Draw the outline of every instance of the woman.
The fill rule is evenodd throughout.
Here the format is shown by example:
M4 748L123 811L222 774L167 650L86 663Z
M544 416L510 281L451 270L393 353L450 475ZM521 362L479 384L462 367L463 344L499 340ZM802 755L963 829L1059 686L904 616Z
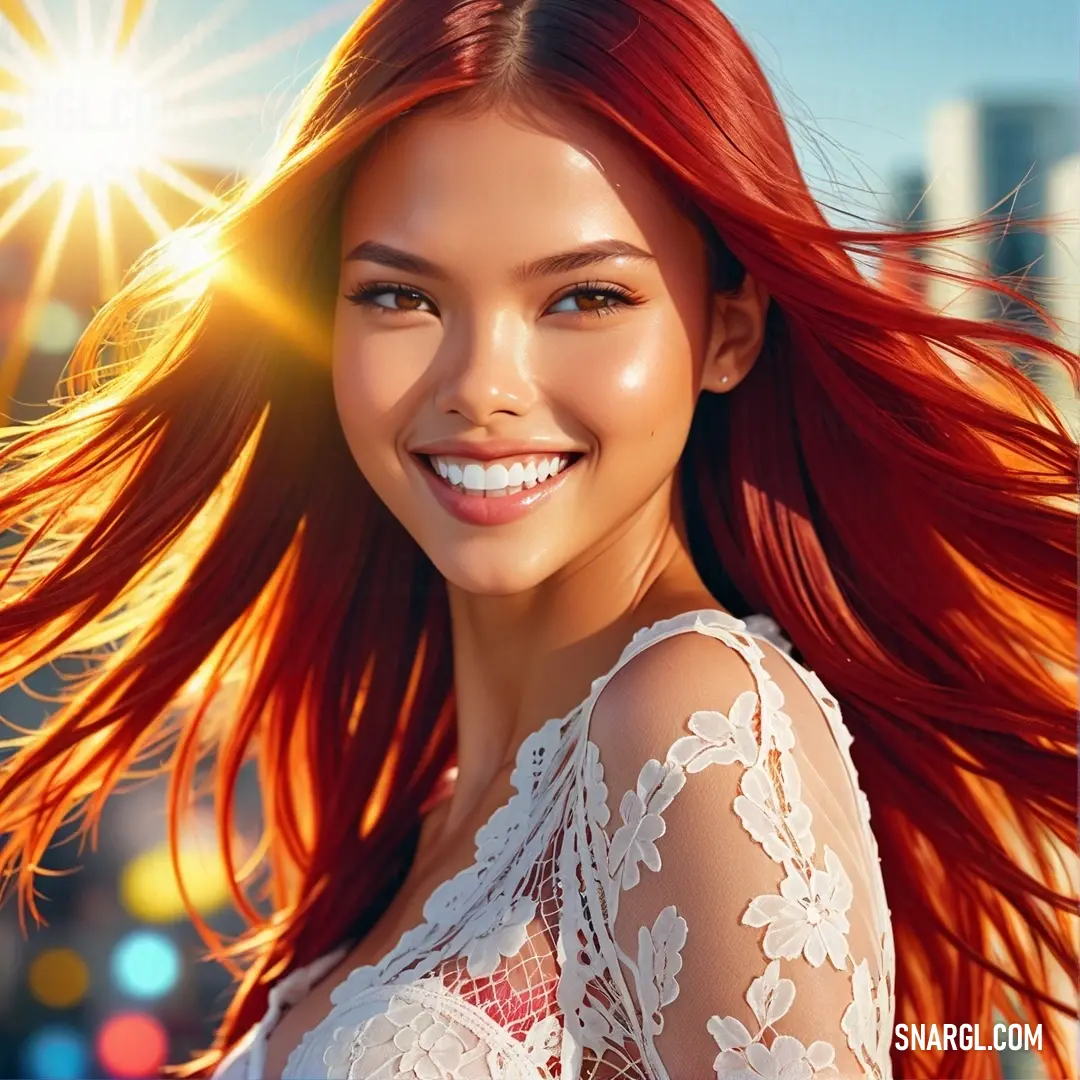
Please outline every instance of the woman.
M1006 363L1007 347L1033 349L1077 372L1076 358L1017 331L946 318L893 299L857 271L852 251L896 257L936 236L840 232L827 225L802 180L777 107L749 50L709 0L381 0L355 24L315 81L272 169L205 225L219 255L199 298L163 258L147 265L97 317L75 352L83 393L36 429L12 433L3 459L2 518L26 532L23 561L12 551L2 630L8 680L73 647L114 640L51 726L23 737L0 780L3 861L32 909L34 869L60 821L75 811L91 822L119 778L168 745L174 825L205 757L214 759L222 847L250 933L231 946L203 933L242 980L212 1050L192 1067L222 1077L630 1077L991 1076L996 1056L955 1049L891 1054L893 1023L991 1023L994 1012L1043 1026L1046 1062L1064 1068L1071 1001L1055 980L1074 965L1075 754L1072 704L1073 564L1074 451L1045 399ZM232 840L232 790L249 753L260 765L271 914ZM1007 386L1028 411L996 405L955 376L949 354Z

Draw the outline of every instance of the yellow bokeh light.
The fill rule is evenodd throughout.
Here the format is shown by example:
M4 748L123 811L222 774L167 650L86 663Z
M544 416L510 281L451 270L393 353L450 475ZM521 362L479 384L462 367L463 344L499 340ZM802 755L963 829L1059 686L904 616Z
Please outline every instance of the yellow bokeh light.
M89 971L83 959L73 950L64 948L55 948L44 951L34 959L29 968L29 984L31 992L36 999L48 1007L58 1009L68 1008L78 1003L85 995L89 986Z
M167 845L160 845L137 856L126 865L120 879L120 899L126 910L138 920L155 924L164 924L184 920L188 915L175 877ZM181 848L180 864L189 898L198 913L205 916L221 908L229 899L226 871L220 857L207 851L200 845Z
M159 155L160 105L155 96L120 59L103 55L82 57L60 66L47 66L19 103L22 114L21 130L34 170L44 177L78 186L129 179L138 169L152 165Z
M56 355L69 353L77 341L85 326L86 320L69 306L58 300L50 299L36 311L28 313L28 319L32 319L31 339L35 348L44 353Z

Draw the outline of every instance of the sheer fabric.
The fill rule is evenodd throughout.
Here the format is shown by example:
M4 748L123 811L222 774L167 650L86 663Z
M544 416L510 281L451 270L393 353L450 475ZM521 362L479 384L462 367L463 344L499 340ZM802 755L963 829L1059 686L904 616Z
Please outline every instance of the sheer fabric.
M547 1080L551 1078L805 1080L837 1076L890 1078L894 966L890 922L866 800L859 788L839 707L815 675L791 660L774 623L760 615L743 622L719 611L694 611L637 632L611 670L593 683L589 697L565 718L552 720L522 743L511 780L516 794L477 832L475 864L434 890L422 918L379 963L354 970L333 992L331 1012L295 1047L284 1073L286 1080L321 1077L357 1080ZM219 1066L215 1080L263 1080L266 1040L280 1016L346 955L345 947L285 979L272 990L268 1014Z

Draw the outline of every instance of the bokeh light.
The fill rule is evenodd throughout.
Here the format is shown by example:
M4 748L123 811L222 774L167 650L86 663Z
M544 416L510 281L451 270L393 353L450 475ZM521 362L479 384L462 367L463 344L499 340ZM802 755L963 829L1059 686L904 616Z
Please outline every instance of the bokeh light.
M163 924L178 921L186 917L186 911L175 876L167 845L161 844L133 858L123 869L119 885L121 902L131 915L144 922ZM192 845L181 849L179 859L190 901L200 914L208 915L221 908L230 898L223 861L200 846Z
M137 931L126 936L115 948L111 961L112 977L119 989L128 996L143 999L154 999L167 994L176 984L180 976L181 964L179 952L175 944L163 934L151 931Z
M168 1056L168 1042L164 1026L153 1016L137 1013L123 1013L109 1018L99 1030L96 1042L97 1055L103 1069L117 1080L156 1075Z
M23 1047L22 1056L22 1067L26 1076L38 1080L79 1080L88 1075L90 1053L86 1039L76 1029L63 1025L51 1025L34 1032Z
M28 979L31 992L36 999L50 1008L63 1009L77 1004L85 995L89 986L89 974L86 962L74 951L67 948L53 948L41 952L30 965Z
M69 305L54 299L45 302L33 318L32 331L32 345L38 351L50 354L64 354L70 352L76 343L85 326L84 320Z

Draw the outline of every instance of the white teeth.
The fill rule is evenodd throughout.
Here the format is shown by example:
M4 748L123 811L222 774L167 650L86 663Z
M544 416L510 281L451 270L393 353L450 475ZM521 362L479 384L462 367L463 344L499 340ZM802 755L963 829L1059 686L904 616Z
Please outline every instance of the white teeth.
M484 478L485 471L483 466L476 464L469 464L464 467L462 482L465 488L471 490L484 490L486 486Z
M557 475L568 465L568 458L556 456L536 462L531 461L526 464L515 462L508 467L502 464L484 465L477 462L460 465L433 455L431 459L437 473L452 485L476 494L485 493L503 494L524 488L531 488Z
M509 473L505 466L499 464L495 464L481 471L484 478L484 489L491 491L496 491L504 489L508 486L508 481Z

